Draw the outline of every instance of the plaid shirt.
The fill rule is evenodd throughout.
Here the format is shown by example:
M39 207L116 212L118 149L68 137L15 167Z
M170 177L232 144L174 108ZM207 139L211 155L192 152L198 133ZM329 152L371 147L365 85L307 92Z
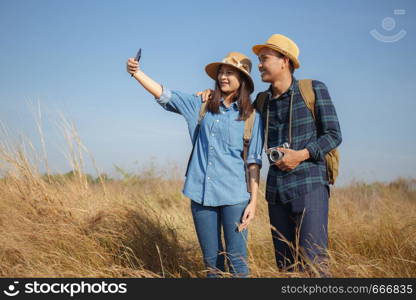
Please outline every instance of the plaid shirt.
M281 170L269 161L271 163L268 174L266 188L266 200L271 203L286 203L292 200L292 205L303 206L303 203L297 203L295 199L302 199L304 194L312 191L320 185L329 186L326 169L325 154L340 144L342 139L338 120L335 109L325 84L315 79L312 83L316 98L315 106L316 122L301 96L297 80L293 77L292 83L288 90L277 98L272 100L271 86L267 91L268 95L265 102L262 114L264 123L266 119L267 104L269 103L269 120L268 147L277 147L288 141L290 97L293 88L292 133L292 143L289 148L296 150L308 149L310 158L302 162L294 169L288 172Z

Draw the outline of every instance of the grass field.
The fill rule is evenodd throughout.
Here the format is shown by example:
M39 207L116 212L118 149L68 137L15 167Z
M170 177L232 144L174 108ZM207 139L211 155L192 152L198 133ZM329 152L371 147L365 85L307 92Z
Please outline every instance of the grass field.
M23 147L2 143L0 147L0 169L2 176L0 182L0 277L205 277L205 271L190 212L190 201L181 194L183 182L174 165L163 171L150 166L133 175L120 170L124 179L112 180L105 176L93 178L82 173L82 159L73 148L71 162L75 171L65 175L40 174L30 152ZM345 187L333 189L330 201L329 236L330 271L333 277L416 277L416 179L401 179L388 183L371 183L355 182ZM249 229L249 263L252 277L303 277L312 275L298 272L285 273L278 270L275 265L266 202L264 198L264 183L262 183L256 217Z

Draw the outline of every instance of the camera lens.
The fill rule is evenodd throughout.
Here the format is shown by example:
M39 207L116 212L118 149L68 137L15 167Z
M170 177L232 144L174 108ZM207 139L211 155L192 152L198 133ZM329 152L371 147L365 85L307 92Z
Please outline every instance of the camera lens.
M283 153L277 150L272 150L270 153L270 159L275 162L279 160L283 157Z

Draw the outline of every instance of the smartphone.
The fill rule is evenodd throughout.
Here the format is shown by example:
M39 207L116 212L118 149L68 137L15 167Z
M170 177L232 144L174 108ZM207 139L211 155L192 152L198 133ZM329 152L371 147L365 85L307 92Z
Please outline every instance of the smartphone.
M139 61L141 57L141 49L140 47L135 58L136 61Z
M135 61L139 62L141 57L141 49L140 47L136 55L135 60ZM133 74L131 74L131 77L133 77Z

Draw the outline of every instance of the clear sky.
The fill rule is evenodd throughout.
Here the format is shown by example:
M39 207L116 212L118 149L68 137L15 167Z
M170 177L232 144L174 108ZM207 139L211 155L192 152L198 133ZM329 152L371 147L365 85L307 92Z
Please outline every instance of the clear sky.
M115 164L133 172L152 158L160 164L176 162L184 169L191 147L185 123L181 116L164 111L153 99L125 70L126 59L135 55L139 47L143 49L141 63L142 69L156 80L171 88L191 93L213 86L213 82L204 72L205 64L220 60L230 51L239 51L249 56L255 65L252 72L257 92L266 89L267 85L261 82L256 65L258 60L250 48L255 44L265 42L272 33L280 33L290 37L299 45L301 68L295 72L295 77L319 79L327 84L340 120L342 132L340 185L353 179L371 181L378 180L387 181L402 175L416 177L415 133L416 91L416 17L416 2L411 0L381 1L218 1L116 1L0 0L0 121L8 127L12 135L24 134L34 141L35 146L39 147L31 103L40 103L44 118L43 123L50 166L55 172L66 172L71 168L61 152L65 148L64 141L55 124L59 118L59 111L75 123L80 136L102 171L113 174ZM369 33L377 29L378 38ZM397 38L396 42L382 42Z

